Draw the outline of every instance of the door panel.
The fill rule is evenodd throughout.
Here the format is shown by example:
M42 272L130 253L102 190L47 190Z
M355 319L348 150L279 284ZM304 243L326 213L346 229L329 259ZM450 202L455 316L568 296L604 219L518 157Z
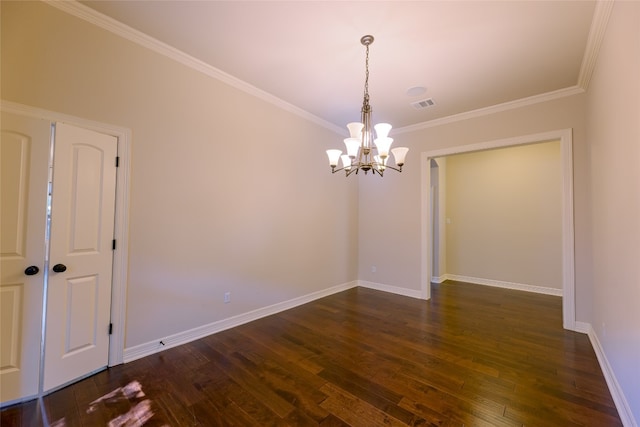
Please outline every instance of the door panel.
M94 147L82 145L74 145L72 151L72 183L71 194L74 199L71 203L71 217L69 233L69 254L97 253L100 249L101 230L100 226L101 214L101 202L104 190L101 176L104 159L102 151ZM111 240L113 235L112 233L106 237ZM115 161L115 155L109 161Z
M64 357L87 349L97 345L97 340L98 312L97 308L99 284L97 274L85 277L79 277L66 281L66 287L67 303L65 317L67 322L65 326L66 338L65 342Z
M43 304L46 214L50 133L51 122L2 112L1 118L0 155L0 225L0 272L0 402L5 403L36 395L38 390L40 359L40 344ZM25 275L28 266L35 266L40 271L36 274Z
M108 360L112 262L113 255L112 246L114 222L117 138L61 123L56 124L52 199L50 265L63 264L67 270L57 272L54 267L49 275L45 356L44 390L49 390L107 366Z
M12 257L23 258L26 241L26 215L29 190L28 186L29 180L29 154L31 142L30 137L8 130L2 129L2 221L1 225L2 237L1 248L3 257L8 258Z

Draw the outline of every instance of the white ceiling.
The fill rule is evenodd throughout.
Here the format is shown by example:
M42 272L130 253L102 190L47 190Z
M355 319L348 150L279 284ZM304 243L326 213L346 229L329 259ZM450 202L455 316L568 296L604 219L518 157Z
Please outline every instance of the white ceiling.
M359 121L365 74L365 48L360 43L361 35L372 34L376 38L370 49L370 68L369 89L374 122L388 122L398 128L546 93L577 86L596 3L592 1L87 1L82 3L270 94L340 127L351 121ZM417 111L409 103L432 97L436 106ZM407 88L425 86L427 92L418 96L407 96Z

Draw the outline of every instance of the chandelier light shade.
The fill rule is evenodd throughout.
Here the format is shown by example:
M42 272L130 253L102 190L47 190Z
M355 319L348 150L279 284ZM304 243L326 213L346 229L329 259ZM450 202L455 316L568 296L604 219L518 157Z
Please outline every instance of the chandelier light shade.
M354 122L347 124L350 136L344 139L346 154L342 154L342 150L334 149L327 150L330 165L333 174L344 170L346 176L362 171L366 174L371 170L373 175L378 174L382 177L385 170L390 169L401 172L409 149L405 147L390 148L394 140L388 136L392 126L387 123L379 123L372 127L371 114L371 108L369 102L368 84L369 76L369 46L374 42L374 36L366 35L361 38L361 44L366 47L365 76L364 97L361 112L361 122ZM395 167L389 163L390 151L395 161Z

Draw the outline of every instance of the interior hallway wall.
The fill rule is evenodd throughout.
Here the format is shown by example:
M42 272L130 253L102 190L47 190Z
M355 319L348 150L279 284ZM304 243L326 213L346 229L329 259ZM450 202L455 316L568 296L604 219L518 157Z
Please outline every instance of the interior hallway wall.
M535 144L447 156L446 201L446 244L447 274L483 280L497 281L562 290L562 179L560 141Z

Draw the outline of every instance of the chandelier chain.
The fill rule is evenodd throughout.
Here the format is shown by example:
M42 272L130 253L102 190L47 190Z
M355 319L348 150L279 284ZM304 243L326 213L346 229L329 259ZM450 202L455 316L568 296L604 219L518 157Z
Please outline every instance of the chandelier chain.
M368 104L369 98L368 88L369 80L369 44L366 44L366 50L365 71L365 83L364 92L365 104Z

